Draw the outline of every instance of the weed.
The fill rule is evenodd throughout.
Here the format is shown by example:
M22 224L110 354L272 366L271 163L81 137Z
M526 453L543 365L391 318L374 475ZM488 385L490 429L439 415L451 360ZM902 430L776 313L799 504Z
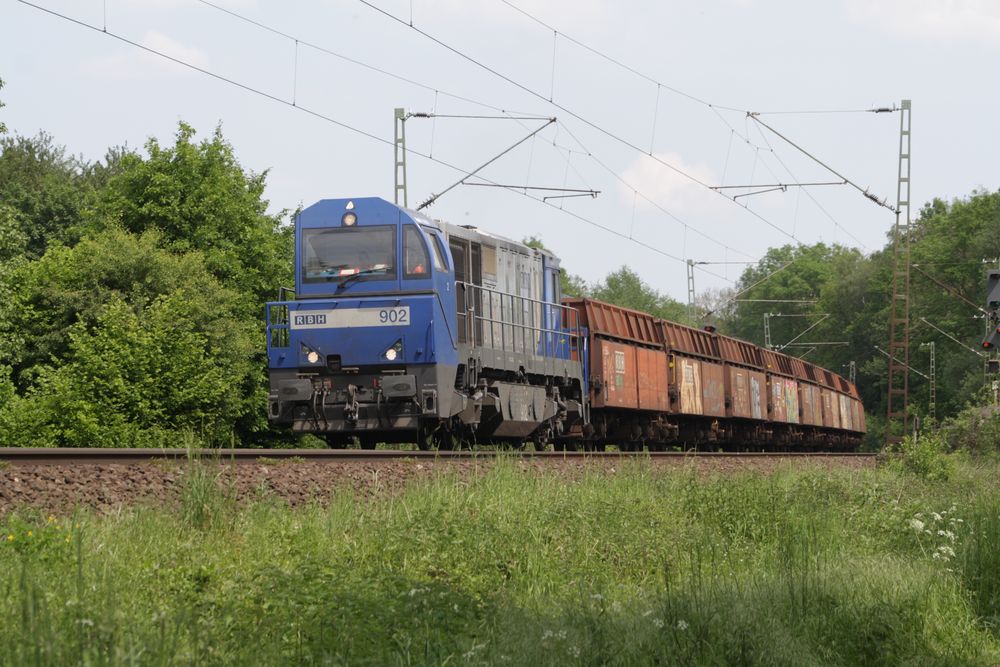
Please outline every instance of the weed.
M947 456L945 443L940 433L935 431L922 434L918 436L907 436L900 445L901 461L904 470L923 478L934 481L945 481L954 473L954 461Z
M261 500L237 507L217 461L188 461L179 508L141 508L68 522L38 516L0 518L0 646L0 664L208 663L213 664L725 664L770 665L828 664L1000 664L1000 504L996 500L997 465L958 463L948 477L920 477L902 465L862 471L785 470L778 473L707 477L688 470L657 472L647 461L621 466L617 473L585 472L576 477L522 472L517 461L502 459L471 480L446 471L422 477L401 493L361 497L346 493L293 511L261 490Z

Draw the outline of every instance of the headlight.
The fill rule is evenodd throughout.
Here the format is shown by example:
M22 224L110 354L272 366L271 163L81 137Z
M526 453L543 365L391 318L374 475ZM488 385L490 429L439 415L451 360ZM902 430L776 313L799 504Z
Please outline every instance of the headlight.
M389 348L385 353L386 360L393 361L397 358L397 350L394 348Z
M357 215L352 212L346 212L342 218L342 222L344 226L352 226L356 224L357 220Z
M319 355L316 351L312 350L307 354L307 361L310 363L317 363L319 360Z

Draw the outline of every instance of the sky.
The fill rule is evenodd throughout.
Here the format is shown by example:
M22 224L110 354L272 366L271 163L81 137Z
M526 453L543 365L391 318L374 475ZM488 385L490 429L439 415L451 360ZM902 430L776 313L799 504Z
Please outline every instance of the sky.
M901 114L865 112L912 100L912 212L935 197L948 200L1000 187L997 73L1000 69L1000 3L989 0L707 0L696 2L621 0L213 0L34 0L38 6L71 18L73 22L16 0L0 0L1 120L16 134L49 133L72 153L99 160L112 145L141 149L150 138L169 145L181 120L207 138L219 124L245 170L268 173L266 195L273 213L337 197L394 196L394 108L437 116L406 120L408 202L412 208L518 143L468 182L447 192L424 212L436 218L473 225L516 240L535 235L560 256L565 268L591 282L627 265L652 287L681 301L687 299L686 260L695 260L697 291L731 288L743 269L773 246L835 242L869 253L882 248L896 216L849 185L792 185L846 180L895 205ZM541 201L558 193L584 195Z

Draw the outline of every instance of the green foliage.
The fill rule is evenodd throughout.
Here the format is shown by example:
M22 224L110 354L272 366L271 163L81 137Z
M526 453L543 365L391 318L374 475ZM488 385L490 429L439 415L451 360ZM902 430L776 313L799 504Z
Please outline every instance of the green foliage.
M968 407L941 425L940 436L951 451L963 451L979 454L987 454L1000 452L1000 409L993 407Z
M747 473L716 478L681 469L663 473L643 464L575 477L520 472L516 464L503 463L460 484L449 472L386 496L332 496L328 505L290 510L272 499L244 506L208 500L213 512L197 518L181 505L79 517L76 523L25 516L0 518L0 629L3 659L10 664L106 664L110 662L244 664L541 664L552 665L715 664L770 665L835 664L998 664L1000 649L996 621L1000 600L1000 514L995 497L997 465L981 471L960 465L952 481L919 481L890 468L851 471L791 470L769 476ZM202 481L224 474L207 466L197 494L205 499L213 493Z
M596 299L648 313L658 317L675 321L688 322L688 314L685 306L669 297L661 294L643 281L636 273L626 266L622 266L619 270L608 274L602 284L594 285L590 294Z
M160 235L154 231L138 236L111 227L106 231L84 240L74 247L55 246L37 261L24 264L12 274L12 281L20 286L8 301L0 304L0 362L12 365L18 373L32 370L45 363L63 363L66 359L73 325L79 324L83 331L93 329L102 310L113 298L129 305L137 311L142 310L157 298L181 290L192 295L206 317L213 309L212 302L215 291L220 291L222 311L235 309L240 300L238 295L222 288L206 269L202 258L196 253L177 255L160 249Z
M4 134L7 132L7 128L4 122L0 121L0 134ZM0 78L0 89L2 89L4 85L4 81ZM0 99L0 110L6 105Z
M935 431L921 434L917 437L907 436L900 445L900 462L903 469L908 472L923 478L934 481L943 481L949 479L954 472L954 461L948 457L945 443L940 433Z
M287 284L292 274L292 229L281 225L281 217L266 214L267 202L262 199L266 175L243 171L219 127L210 138L195 144L195 129L181 122L173 146L163 148L155 138L146 143L147 158L131 152L120 155L116 169L98 198L97 215L91 222L92 226L120 225L137 235L155 229L161 234L160 245L176 253L200 251L209 270L225 284L255 298L247 312L259 316L259 303L274 294L280 285Z
M40 260L25 266L26 287L11 313L9 335L36 342L29 353L25 342L4 347L8 360L24 370L19 381L24 393L0 409L0 440L10 445L24 444L24 434L32 434L44 446L150 446L169 441L171 432L189 429L203 434L211 442L224 441L239 421L259 411L259 370L253 359L261 344L258 324L240 319L241 299L208 273L196 252L180 256L156 248L157 234L151 233L138 237L112 229L73 248L55 247Z
M0 212L0 252L13 247L7 229L14 227L20 237L17 251L31 258L39 257L50 244L58 241L73 242L78 236L88 199L93 193L93 184L90 177L93 167L79 158L66 155L65 148L56 144L51 136L43 132L32 138L16 136L0 138L0 201L4 210Z
M580 297L588 295L589 289L584 280L579 276L574 274L570 274L564 267L560 267L560 294L564 297ZM546 249L544 244L538 237L533 236L523 239L523 243L528 247L542 249Z

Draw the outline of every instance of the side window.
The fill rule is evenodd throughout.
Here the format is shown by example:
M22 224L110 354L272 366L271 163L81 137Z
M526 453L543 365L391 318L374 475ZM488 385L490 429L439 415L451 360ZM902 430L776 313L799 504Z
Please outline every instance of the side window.
M420 233L415 226L408 225L404 227L404 278L429 278L429 262L428 252Z
M425 227L427 236L431 239L433 266L436 271L447 272L447 265L444 257L444 253L440 238L436 233Z

